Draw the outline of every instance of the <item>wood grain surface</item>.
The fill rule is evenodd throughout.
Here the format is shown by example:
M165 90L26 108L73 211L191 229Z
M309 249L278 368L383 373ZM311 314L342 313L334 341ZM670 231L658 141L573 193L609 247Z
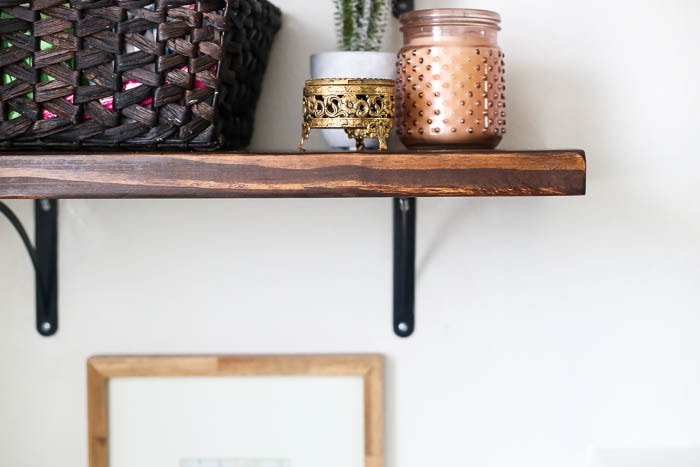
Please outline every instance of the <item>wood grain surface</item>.
M582 150L556 151L460 151L381 153L377 152L305 153L68 153L0 153L0 198L179 198L300 197L377 197L581 195L585 193L586 160Z

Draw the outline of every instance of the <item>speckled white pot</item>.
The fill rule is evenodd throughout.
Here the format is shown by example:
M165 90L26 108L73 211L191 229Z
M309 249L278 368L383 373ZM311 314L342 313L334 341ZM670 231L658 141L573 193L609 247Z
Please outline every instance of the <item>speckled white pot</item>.
M310 60L310 73L312 79L329 78L360 78L395 79L396 54L389 52L352 51L334 51L330 52L323 52L311 55ZM343 129L322 129L321 132L326 144L335 149L350 150L355 150L355 141L349 138ZM378 141L375 137L364 141L366 149L374 149L378 148Z

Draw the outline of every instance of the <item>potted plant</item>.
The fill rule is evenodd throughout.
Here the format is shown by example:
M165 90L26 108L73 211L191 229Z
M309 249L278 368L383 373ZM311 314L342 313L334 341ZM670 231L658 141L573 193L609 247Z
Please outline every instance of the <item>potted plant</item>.
M335 11L334 17L339 50L313 54L310 59L311 79L328 78L368 78L395 79L395 67L396 55L392 52L379 52L388 22L390 6L389 0L333 0ZM344 130L332 129L325 129L321 131L328 145L335 148L354 148L356 143L347 136ZM365 140L365 148L377 147L377 139Z

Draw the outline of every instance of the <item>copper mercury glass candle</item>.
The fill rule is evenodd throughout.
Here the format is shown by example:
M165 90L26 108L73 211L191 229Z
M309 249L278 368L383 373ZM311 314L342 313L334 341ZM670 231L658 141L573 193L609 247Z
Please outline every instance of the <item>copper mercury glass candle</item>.
M491 11L470 9L428 9L405 13L400 18L404 44L397 57L396 110L396 130L401 140L408 148L496 148L506 131L504 55L497 43L497 33L500 29L500 14Z

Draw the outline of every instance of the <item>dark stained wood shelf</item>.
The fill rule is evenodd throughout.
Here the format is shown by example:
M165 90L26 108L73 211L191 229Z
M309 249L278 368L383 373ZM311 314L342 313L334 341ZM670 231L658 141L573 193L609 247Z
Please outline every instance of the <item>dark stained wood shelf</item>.
M462 151L416 152L241 153L227 152L205 153L166 152L134 153L90 153L83 151L73 153L0 153L0 198L201 198L278 197L382 197L583 195L585 191L586 161L582 150L542 151Z
M586 164L584 152L580 150L557 151L488 151L285 153L122 153L0 153L0 198L226 198L249 197L394 197L394 330L397 335L407 338L414 330L416 196L514 196L585 195ZM53 335L58 328L57 241L58 200L35 201L36 239L48 239L37 243L36 253L43 268L37 275L43 285L37 285L37 329L43 336Z

